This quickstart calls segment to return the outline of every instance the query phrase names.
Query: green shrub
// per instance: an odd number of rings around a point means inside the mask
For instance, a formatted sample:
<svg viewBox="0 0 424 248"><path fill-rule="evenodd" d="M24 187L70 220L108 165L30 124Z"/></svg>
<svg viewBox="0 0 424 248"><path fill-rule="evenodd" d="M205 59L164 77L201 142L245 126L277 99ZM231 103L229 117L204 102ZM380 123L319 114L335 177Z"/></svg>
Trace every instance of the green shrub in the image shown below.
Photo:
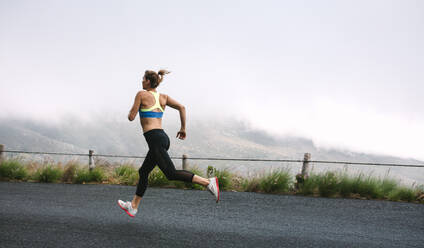
<svg viewBox="0 0 424 248"><path fill-rule="evenodd" d="M352 194L358 194L364 197L373 198L387 198L391 191L393 191L397 186L397 182L393 179L385 177L383 180L370 177L364 178L363 174L360 174L354 177L350 177L346 174L342 174L340 178L339 187L339 191L342 196L346 197Z"/></svg>
<svg viewBox="0 0 424 248"><path fill-rule="evenodd" d="M98 168L96 167L90 171L90 170L86 168L82 169L83 168L78 168L76 171L76 175L74 179L74 183L81 184L81 183L96 182L101 182L104 180L105 176L105 174L102 168Z"/></svg>
<svg viewBox="0 0 424 248"><path fill-rule="evenodd" d="M89 177L91 182L102 182L105 178L105 173L103 169L99 167L97 167L89 171Z"/></svg>
<svg viewBox="0 0 424 248"><path fill-rule="evenodd" d="M232 176L230 172L226 169L222 170L218 170L218 168L215 172L215 176L218 178L219 186L220 190L227 190L231 188L232 186Z"/></svg>
<svg viewBox="0 0 424 248"><path fill-rule="evenodd" d="M138 181L139 177L138 172L133 166L129 165L123 165L115 169L115 174L118 178L120 183L127 185L136 185Z"/></svg>
<svg viewBox="0 0 424 248"><path fill-rule="evenodd" d="M87 169L78 168L76 171L76 175L74 179L74 183L80 184L83 183L90 182L90 177L89 170Z"/></svg>
<svg viewBox="0 0 424 248"><path fill-rule="evenodd" d="M307 177L305 178L303 184L300 185L298 193L300 194L307 195L313 195L317 189L318 187L319 175L317 175L312 173Z"/></svg>
<svg viewBox="0 0 424 248"><path fill-rule="evenodd" d="M133 174L137 172L135 168L133 166L127 165L122 165L116 168L115 167L115 172L116 176L121 177L127 176Z"/></svg>
<svg viewBox="0 0 424 248"><path fill-rule="evenodd" d="M61 179L63 174L63 170L60 167L52 165L46 165L37 170L34 175L34 179L37 181L46 183L50 183L59 181L59 179Z"/></svg>
<svg viewBox="0 0 424 248"><path fill-rule="evenodd" d="M324 174L319 176L317 181L318 187L318 191L320 195L321 196L325 197L329 197L334 195L339 192L339 184L338 179L335 173L333 172L327 172Z"/></svg>
<svg viewBox="0 0 424 248"><path fill-rule="evenodd" d="M151 186L162 186L169 185L171 184L162 171L157 167L155 167L151 172L149 175L148 180L148 184Z"/></svg>
<svg viewBox="0 0 424 248"><path fill-rule="evenodd" d="M22 180L27 178L28 174L27 170L19 161L15 160L5 160L7 161L3 161L0 165L0 177L2 178L13 179Z"/></svg>
<svg viewBox="0 0 424 248"><path fill-rule="evenodd" d="M64 169L64 171L62 177L62 181L70 183L75 181L75 179L77 171L77 165L75 164L68 164Z"/></svg>
<svg viewBox="0 0 424 248"><path fill-rule="evenodd" d="M383 179L373 178L370 174L366 177L362 173L356 176L349 176L347 173L337 174L333 172L327 172L324 174L316 175L316 180L315 178L320 195L325 197L334 195L338 193L344 197L348 197L352 194L358 194L363 197L369 198L378 199L388 198L389 194L398 187L396 180L386 177ZM312 193L310 189L306 186L304 189L304 193ZM313 188L312 186L309 188Z"/></svg>
<svg viewBox="0 0 424 248"><path fill-rule="evenodd" d="M388 199L393 201L397 201L401 200L402 201L406 201L411 202L416 200L416 193L413 189L405 187L398 187L398 188L394 190L388 195Z"/></svg>
<svg viewBox="0 0 424 248"><path fill-rule="evenodd" d="M398 183L394 179L384 178L381 182L380 186L379 186L382 197L387 198L388 198L389 194L393 191L398 187Z"/></svg>
<svg viewBox="0 0 424 248"><path fill-rule="evenodd" d="M355 194L360 194L361 190L361 186L363 179L362 180L363 174L360 174L356 176L352 178L351 177L351 181L352 193Z"/></svg>
<svg viewBox="0 0 424 248"><path fill-rule="evenodd" d="M339 184L339 192L342 197L349 197L353 192L353 188L354 180L345 173L345 174L340 175Z"/></svg>
<svg viewBox="0 0 424 248"><path fill-rule="evenodd" d="M363 177L359 175L357 183L357 188L356 190L361 196L369 198L382 198L382 194L380 189L379 188L379 184L378 180L369 176L366 178L361 178Z"/></svg>
<svg viewBox="0 0 424 248"><path fill-rule="evenodd" d="M241 185L242 190L246 192L259 192L260 190L260 179L257 177L253 177L248 179L243 179Z"/></svg>
<svg viewBox="0 0 424 248"><path fill-rule="evenodd" d="M396 180L385 177L382 181L381 179L374 178L370 175L365 178L362 173L356 176L352 177L345 173L336 175L334 172L328 172L323 175L319 175L318 180L318 190L321 196L330 196L334 195L338 192L342 197L348 197L352 194L358 194L363 197L371 198L376 199L380 199L387 198L390 192L394 190L397 186Z"/></svg>
<svg viewBox="0 0 424 248"><path fill-rule="evenodd" d="M261 191L268 193L283 193L288 192L292 183L292 177L289 170L285 169L287 170L280 169L272 172L259 179L259 187Z"/></svg>

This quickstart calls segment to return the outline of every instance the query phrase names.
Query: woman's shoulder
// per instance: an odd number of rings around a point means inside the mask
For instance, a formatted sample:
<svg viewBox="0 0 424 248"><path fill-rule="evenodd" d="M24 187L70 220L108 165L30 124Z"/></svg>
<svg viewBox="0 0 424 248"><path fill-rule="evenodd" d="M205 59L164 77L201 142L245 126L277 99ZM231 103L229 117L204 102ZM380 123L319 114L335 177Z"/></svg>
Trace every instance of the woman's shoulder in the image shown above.
<svg viewBox="0 0 424 248"><path fill-rule="evenodd" d="M144 97L152 94L145 90L141 90L137 92L137 96Z"/></svg>
<svg viewBox="0 0 424 248"><path fill-rule="evenodd" d="M160 92L159 91L160 96L167 97L168 95L164 93Z"/></svg>
<svg viewBox="0 0 424 248"><path fill-rule="evenodd" d="M144 90L142 90L137 92L137 96L143 98L149 97L149 98L151 97L152 93L148 92L150 91ZM168 97L168 95L164 93L160 92L158 92L160 97L160 98L165 99L169 98Z"/></svg>
<svg viewBox="0 0 424 248"><path fill-rule="evenodd" d="M159 98L162 105L166 105L166 104L168 100L168 95L164 94L165 93L160 93Z"/></svg>

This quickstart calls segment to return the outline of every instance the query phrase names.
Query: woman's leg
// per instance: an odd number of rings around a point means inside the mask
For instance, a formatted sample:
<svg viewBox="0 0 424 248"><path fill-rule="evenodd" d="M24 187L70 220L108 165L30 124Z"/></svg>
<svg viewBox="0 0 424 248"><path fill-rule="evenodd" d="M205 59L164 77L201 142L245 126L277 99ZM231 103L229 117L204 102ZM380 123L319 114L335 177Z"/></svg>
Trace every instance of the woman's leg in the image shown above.
<svg viewBox="0 0 424 248"><path fill-rule="evenodd" d="M165 175L168 180L176 180L196 183L204 186L208 186L209 180L199 176L193 174L192 172L184 170L176 170L174 165L172 161L167 152L170 146L170 141L168 135L162 130L160 131L156 131L145 134L147 142L148 142L150 151L152 152L153 159Z"/></svg>
<svg viewBox="0 0 424 248"><path fill-rule="evenodd" d="M158 163L157 164L162 171L164 173L168 180L175 180L187 182L192 182L193 180L194 175L192 172L184 170L176 170L176 169L169 155L164 147L155 147L152 151L154 160Z"/></svg>
<svg viewBox="0 0 424 248"><path fill-rule="evenodd" d="M192 172L184 170L176 170L174 165L167 152L165 149L159 149L153 153L156 154L155 158L158 163L157 164L163 172L168 179L169 180L176 180L188 182L192 182L206 187L209 183L209 180L205 178L193 174Z"/></svg>
<svg viewBox="0 0 424 248"><path fill-rule="evenodd" d="M206 185L207 187L210 181L208 179L201 177L197 175L194 175L193 178L192 182L198 184L199 184L206 187Z"/></svg>
<svg viewBox="0 0 424 248"><path fill-rule="evenodd" d="M152 155L152 152L149 150L143 163L139 170L139 181L137 185L137 189L132 201L132 205L133 209L137 209L141 200L141 199L144 194L148 184L148 176L155 166L155 162Z"/></svg>

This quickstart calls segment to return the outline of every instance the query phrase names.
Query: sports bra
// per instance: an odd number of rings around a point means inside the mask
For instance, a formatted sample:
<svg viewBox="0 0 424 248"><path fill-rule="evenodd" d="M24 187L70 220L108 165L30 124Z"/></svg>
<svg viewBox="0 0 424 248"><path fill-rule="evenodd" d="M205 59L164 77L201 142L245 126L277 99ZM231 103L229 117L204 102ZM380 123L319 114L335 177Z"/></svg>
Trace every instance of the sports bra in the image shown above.
<svg viewBox="0 0 424 248"><path fill-rule="evenodd" d="M152 107L145 109L140 108L139 111L140 117L143 118L162 118L164 110L161 106L160 104L159 97L160 94L158 92L148 91L148 92L152 93L155 99L155 103ZM161 112L157 112L151 111L155 109L156 109L158 108L162 111Z"/></svg>

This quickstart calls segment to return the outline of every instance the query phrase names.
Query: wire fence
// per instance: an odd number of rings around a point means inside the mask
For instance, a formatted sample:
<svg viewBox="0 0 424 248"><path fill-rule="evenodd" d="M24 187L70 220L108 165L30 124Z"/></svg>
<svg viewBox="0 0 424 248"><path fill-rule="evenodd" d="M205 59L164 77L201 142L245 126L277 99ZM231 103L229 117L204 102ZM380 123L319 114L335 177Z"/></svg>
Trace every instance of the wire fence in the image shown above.
<svg viewBox="0 0 424 248"><path fill-rule="evenodd" d="M388 163L359 162L341 161L310 160L304 159L267 159L245 158L228 158L206 157L190 157L186 155L180 156L182 157L171 156L171 159L182 159L184 164L184 160L196 160L219 161L233 161L256 162L272 162L295 163L303 163L307 162L311 163L332 164L355 165L387 166L400 167L407 167L424 168L424 164L410 164ZM49 155L81 156L87 156L90 162L93 157L125 158L145 159L145 156L120 155L102 154L96 154L91 150L89 150L89 153L75 153L53 152L42 152L30 151L8 150L0 151L0 156L3 156L2 153L32 154Z"/></svg>

